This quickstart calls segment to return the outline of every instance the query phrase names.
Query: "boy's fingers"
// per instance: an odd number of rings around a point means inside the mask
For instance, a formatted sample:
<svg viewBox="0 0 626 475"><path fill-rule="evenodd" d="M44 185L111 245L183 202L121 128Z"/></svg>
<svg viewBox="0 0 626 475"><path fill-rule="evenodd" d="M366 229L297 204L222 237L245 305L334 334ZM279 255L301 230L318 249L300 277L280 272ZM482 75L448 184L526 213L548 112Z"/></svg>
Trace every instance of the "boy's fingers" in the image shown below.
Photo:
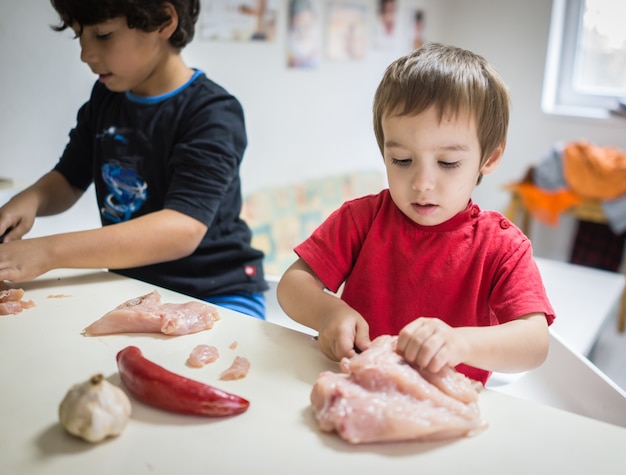
<svg viewBox="0 0 626 475"><path fill-rule="evenodd" d="M369 329L367 325L357 325L355 339L354 343L355 351L360 352L366 350L369 346L371 342L369 335Z"/></svg>

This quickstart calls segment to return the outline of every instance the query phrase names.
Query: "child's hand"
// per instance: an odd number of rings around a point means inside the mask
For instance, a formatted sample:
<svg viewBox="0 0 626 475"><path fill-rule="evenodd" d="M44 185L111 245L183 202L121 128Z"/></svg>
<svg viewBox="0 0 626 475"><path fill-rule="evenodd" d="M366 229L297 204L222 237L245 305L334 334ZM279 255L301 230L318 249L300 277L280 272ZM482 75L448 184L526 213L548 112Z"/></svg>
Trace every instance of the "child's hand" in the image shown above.
<svg viewBox="0 0 626 475"><path fill-rule="evenodd" d="M0 281L6 280L14 282L19 282L32 280L51 269L47 267L48 255L50 247L43 244L47 238L33 238L0 244Z"/></svg>
<svg viewBox="0 0 626 475"><path fill-rule="evenodd" d="M466 357L465 353L468 345L465 340L457 330L437 318L420 317L407 325L400 331L397 344L397 352L405 358L411 365L436 373L446 366L455 366L463 362Z"/></svg>
<svg viewBox="0 0 626 475"><path fill-rule="evenodd" d="M35 206L30 206L33 201L26 198L20 199L19 196L13 199L0 208L0 243L9 243L7 242L18 240L32 228L37 210Z"/></svg>
<svg viewBox="0 0 626 475"><path fill-rule="evenodd" d="M351 357L355 355L357 351L363 351L370 345L369 330L369 326L363 317L356 311L351 309L347 312L327 316L319 329L318 343L321 351L329 358L336 361L340 361L344 357Z"/></svg>

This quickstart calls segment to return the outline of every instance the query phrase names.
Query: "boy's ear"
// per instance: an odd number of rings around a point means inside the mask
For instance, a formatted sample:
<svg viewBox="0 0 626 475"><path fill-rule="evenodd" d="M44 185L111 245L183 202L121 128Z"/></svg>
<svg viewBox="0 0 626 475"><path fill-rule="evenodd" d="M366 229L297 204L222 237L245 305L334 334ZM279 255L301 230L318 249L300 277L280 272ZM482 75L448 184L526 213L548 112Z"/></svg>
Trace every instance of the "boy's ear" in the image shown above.
<svg viewBox="0 0 626 475"><path fill-rule="evenodd" d="M485 175L494 172L500 164L501 160L504 150L504 144L500 144L494 151L486 161L481 168L481 174Z"/></svg>
<svg viewBox="0 0 626 475"><path fill-rule="evenodd" d="M160 26L158 30L160 35L164 39L169 39L176 30L178 26L178 17L177 12L174 6L170 3L165 3L164 8L168 14L170 18Z"/></svg>

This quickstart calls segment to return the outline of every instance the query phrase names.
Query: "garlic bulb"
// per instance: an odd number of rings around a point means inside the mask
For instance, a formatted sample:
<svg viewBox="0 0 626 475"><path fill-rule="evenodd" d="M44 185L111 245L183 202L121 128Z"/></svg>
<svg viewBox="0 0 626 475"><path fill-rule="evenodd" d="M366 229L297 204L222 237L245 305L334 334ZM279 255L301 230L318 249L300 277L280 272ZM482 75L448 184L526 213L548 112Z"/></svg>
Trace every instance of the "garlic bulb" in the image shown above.
<svg viewBox="0 0 626 475"><path fill-rule="evenodd" d="M59 406L59 416L62 426L70 433L91 442L99 442L110 436L115 436L121 434L130 418L131 410L131 403L125 392L120 388L104 379L102 374L93 375L88 381L72 386Z"/></svg>

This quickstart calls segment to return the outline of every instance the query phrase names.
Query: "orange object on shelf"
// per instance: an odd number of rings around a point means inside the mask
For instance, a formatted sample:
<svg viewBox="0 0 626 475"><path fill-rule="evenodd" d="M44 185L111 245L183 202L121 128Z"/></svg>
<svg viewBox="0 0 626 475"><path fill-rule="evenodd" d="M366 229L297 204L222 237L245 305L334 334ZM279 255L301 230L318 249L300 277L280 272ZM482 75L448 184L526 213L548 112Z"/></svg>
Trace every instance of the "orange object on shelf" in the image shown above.
<svg viewBox="0 0 626 475"><path fill-rule="evenodd" d="M563 175L570 189L581 197L600 200L610 200L626 194L626 153L615 148L597 146L584 142L575 142L567 145L563 152Z"/></svg>
<svg viewBox="0 0 626 475"><path fill-rule="evenodd" d="M561 213L568 213L581 220L602 223L607 222L600 200L594 199L582 198L573 192L565 190L561 192L547 192L533 184L534 168L530 167L521 181L504 187L510 192L511 198L504 214L512 223L519 223L520 228L526 235L530 237L531 217L548 224L556 224ZM618 312L618 331L623 334L626 330L626 289L624 289ZM622 271L626 276L626 264Z"/></svg>
<svg viewBox="0 0 626 475"><path fill-rule="evenodd" d="M547 191L542 189L531 183L523 182L507 186L508 189L516 191L519 195L525 208L530 212L535 219L549 225L556 225L561 214L567 211L572 207L581 203L580 197L571 191L566 189L562 189L554 191Z"/></svg>

